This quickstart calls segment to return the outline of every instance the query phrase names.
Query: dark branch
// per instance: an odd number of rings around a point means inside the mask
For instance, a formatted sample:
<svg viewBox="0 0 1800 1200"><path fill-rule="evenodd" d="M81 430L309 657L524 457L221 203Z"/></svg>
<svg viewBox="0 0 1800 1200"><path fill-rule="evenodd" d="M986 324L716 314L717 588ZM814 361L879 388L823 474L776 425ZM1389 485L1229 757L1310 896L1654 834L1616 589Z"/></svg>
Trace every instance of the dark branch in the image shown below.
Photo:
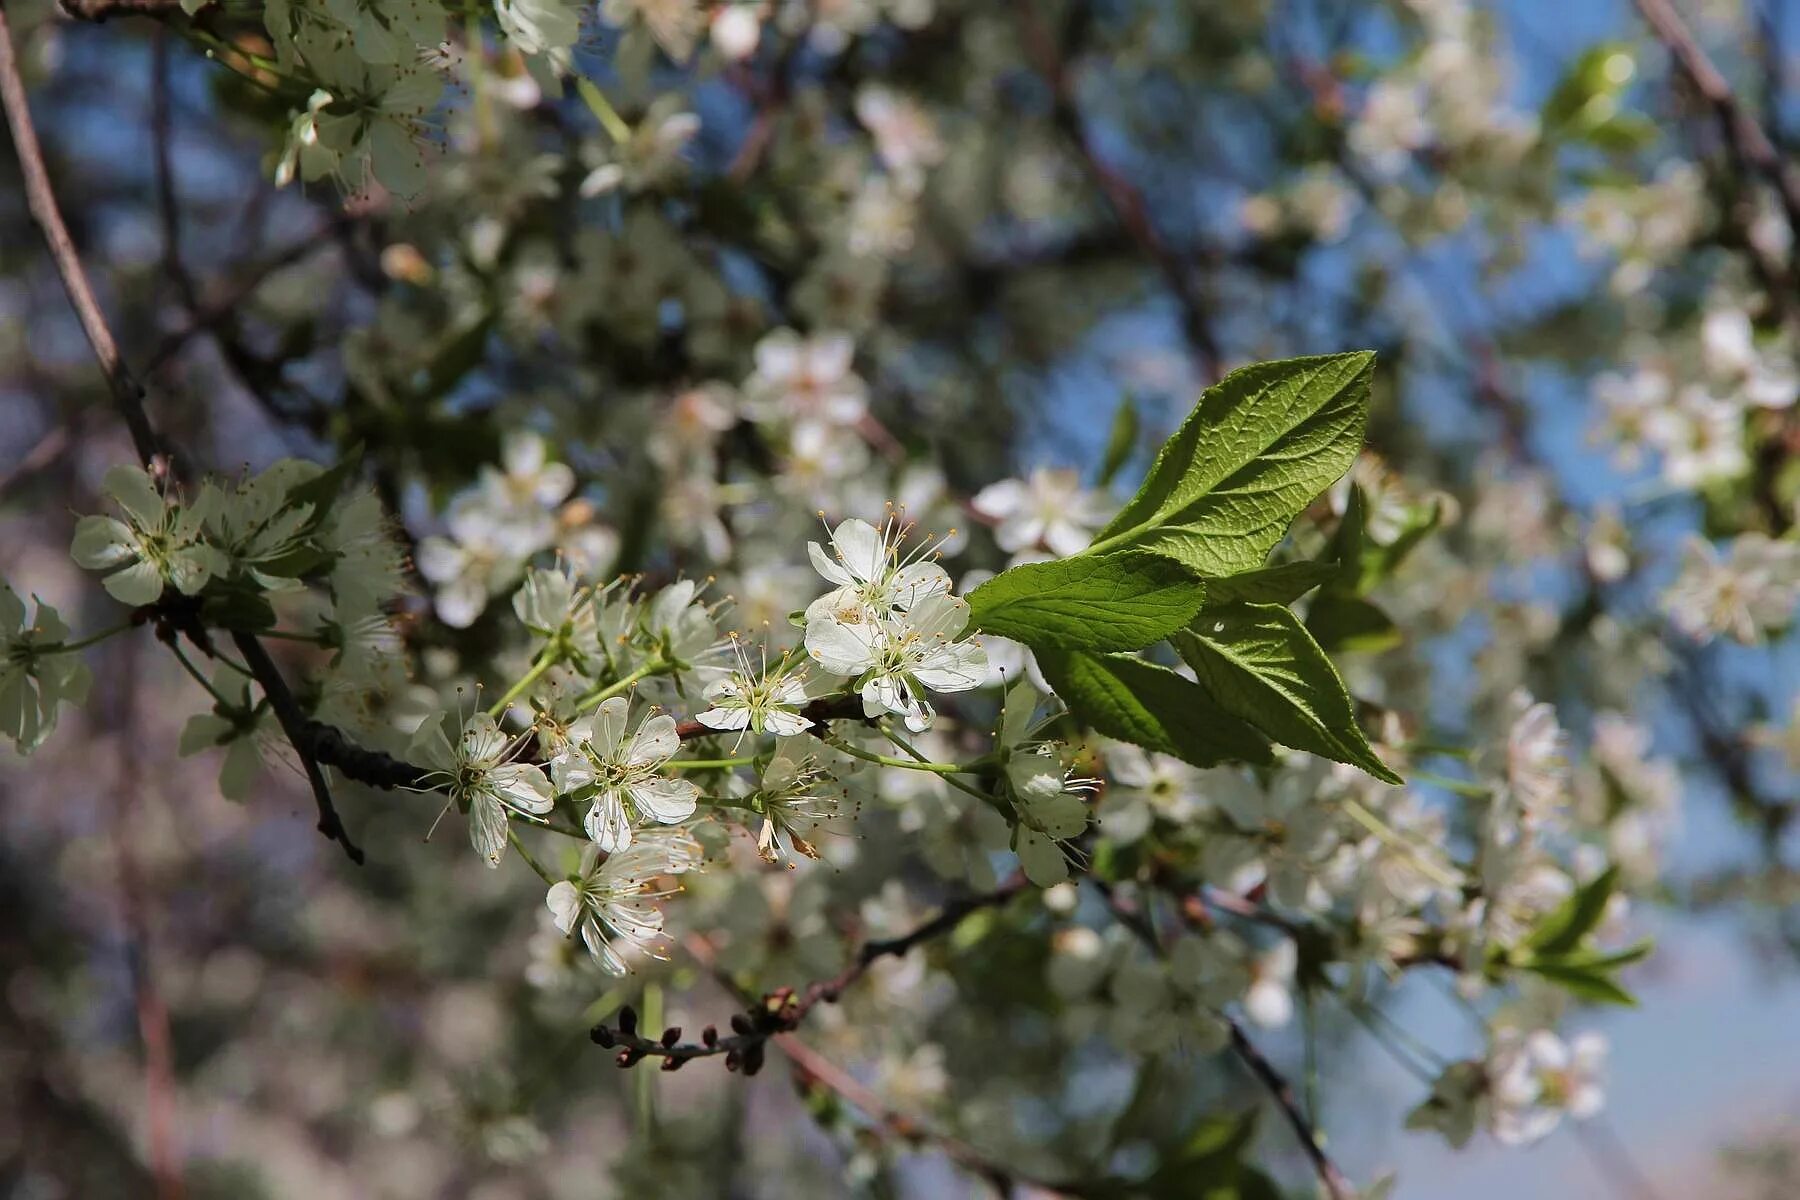
<svg viewBox="0 0 1800 1200"><path fill-rule="evenodd" d="M1324 1150L1318 1133L1303 1111L1291 1087L1283 1076L1250 1040L1239 1022L1227 1013L1218 1012L1228 1029L1231 1046L1255 1078L1266 1090L1295 1134L1328 1196L1333 1200L1352 1200L1356 1190ZM1141 908L1120 895L1109 885L1095 880L1114 917L1160 959L1165 951L1153 925Z"/></svg>
<svg viewBox="0 0 1800 1200"><path fill-rule="evenodd" d="M23 177L30 216L43 235L66 292L104 374L141 459L151 465L166 453L143 409L144 391L126 366L90 284L57 203L31 116L4 7L0 7L0 94Z"/></svg>
<svg viewBox="0 0 1800 1200"><path fill-rule="evenodd" d="M939 914L904 935L864 943L844 971L831 978L814 982L800 992L787 987L765 995L754 1007L731 1018L732 1036L720 1037L714 1027L708 1026L699 1042L682 1042L680 1028L665 1029L657 1038L646 1037L638 1031L636 1013L628 1007L621 1011L617 1025L596 1024L589 1035L598 1045L619 1050L616 1060L620 1067L631 1067L651 1056L663 1060L663 1070L675 1070L691 1059L724 1055L727 1068L753 1075L763 1066L768 1040L796 1030L820 1003L834 1003L883 957L902 957L920 945L950 932L968 916L980 910L1002 906L1028 886L1023 874L1016 874L995 890L949 903Z"/></svg>
<svg viewBox="0 0 1800 1200"><path fill-rule="evenodd" d="M1139 189L1101 156L1089 135L1079 106L1067 59L1091 15L1083 0L1070 4L1060 44L1045 27L1037 5L1023 4L1018 7L1024 40L1038 72L1051 94L1053 121L1073 145L1085 169L1128 236L1158 269L1181 311L1183 332L1206 383L1215 382L1222 374L1223 354L1213 327L1210 305L1200 288L1192 265L1168 245L1150 217L1149 207Z"/></svg>
<svg viewBox="0 0 1800 1200"><path fill-rule="evenodd" d="M319 761L311 751L308 734L312 724L300 708L278 667L259 640L251 634L235 632L232 639L255 679L262 688L287 738L294 746L314 795L319 815L318 830L328 838L341 844L350 860L360 866L364 860L363 852L350 838L337 813Z"/></svg>
<svg viewBox="0 0 1800 1200"><path fill-rule="evenodd" d="M1733 157L1743 166L1760 175L1775 189L1791 232L1800 238L1800 173L1790 166L1756 118L1738 101L1732 89L1693 36L1681 16L1667 0L1636 0L1636 6L1658 40L1667 48L1677 68L1716 115Z"/></svg>
<svg viewBox="0 0 1800 1200"><path fill-rule="evenodd" d="M60 0L59 6L64 13L73 19L92 22L102 22L114 16L142 16L161 18L181 13L180 0Z"/></svg>

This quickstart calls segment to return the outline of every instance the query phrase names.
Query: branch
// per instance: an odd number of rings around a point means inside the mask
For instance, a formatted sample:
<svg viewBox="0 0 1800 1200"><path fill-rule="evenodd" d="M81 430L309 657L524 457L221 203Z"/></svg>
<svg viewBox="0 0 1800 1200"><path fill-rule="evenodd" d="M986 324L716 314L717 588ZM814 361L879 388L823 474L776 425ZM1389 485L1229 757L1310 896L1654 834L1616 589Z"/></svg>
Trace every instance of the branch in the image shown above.
<svg viewBox="0 0 1800 1200"><path fill-rule="evenodd" d="M144 390L127 368L68 233L52 189L26 99L4 6L0 3L0 94L23 174L31 216L42 231L66 291L108 381L141 460L153 468L170 460L143 408ZM364 857L338 818L321 766L309 748L307 720L273 660L254 635L238 632L232 638L270 702L280 724L299 757L319 808L319 831L341 844L352 861L361 865ZM197 646L208 648L206 633L193 620Z"/></svg>
<svg viewBox="0 0 1800 1200"><path fill-rule="evenodd" d="M144 390L130 373L107 324L57 204L30 112L4 7L0 5L0 96L22 173L30 215L42 233L67 294L104 374L141 459L152 464L167 452L156 435L143 408Z"/></svg>
<svg viewBox="0 0 1800 1200"><path fill-rule="evenodd" d="M1051 92L1054 122L1072 142L1084 166L1129 237L1157 267L1181 310L1183 331L1206 383L1216 382L1222 372L1222 352L1212 325L1211 307L1197 285L1191 266L1168 246L1150 218L1148 206L1141 192L1123 175L1102 158L1086 131L1065 54L1074 34L1090 17L1086 4L1078 0L1070 6L1065 22L1064 46L1058 46L1042 22L1035 4L1020 4L1018 10L1024 38L1038 72Z"/></svg>
<svg viewBox="0 0 1800 1200"><path fill-rule="evenodd" d="M1710 60L1669 0L1635 0L1636 6L1658 40L1667 48L1676 66L1716 114L1733 157L1744 167L1764 177L1777 193L1791 233L1800 238L1800 176L1783 159L1778 149L1754 116L1740 104L1728 82Z"/></svg>
<svg viewBox="0 0 1800 1200"><path fill-rule="evenodd" d="M1250 1040L1241 1025L1233 1018L1225 1016L1232 1048L1257 1080L1268 1092L1302 1146L1327 1194L1334 1200L1352 1200L1356 1191L1321 1146L1319 1136L1303 1112L1290 1084Z"/></svg>
<svg viewBox="0 0 1800 1200"><path fill-rule="evenodd" d="M1295 1134L1330 1200L1352 1200L1356 1191L1322 1147L1319 1134L1302 1110L1289 1083L1253 1043L1235 1018L1221 1011L1217 1014L1228 1028L1231 1046L1258 1082L1265 1088ZM1119 896L1109 884L1094 880L1114 917L1150 949L1158 959L1165 955L1153 924L1137 905Z"/></svg>
<svg viewBox="0 0 1800 1200"><path fill-rule="evenodd" d="M255 679L262 688L285 734L297 753L316 801L319 817L317 829L329 839L339 842L352 862L361 865L365 856L351 839L337 813L319 761L311 751L308 733L313 724L304 714L276 664L258 639L249 633L233 632L233 640Z"/></svg>
<svg viewBox="0 0 1800 1200"><path fill-rule="evenodd" d="M180 0L59 0L59 7L69 18L91 22L103 22L111 17L136 15L157 18L175 15L181 12Z"/></svg>
<svg viewBox="0 0 1800 1200"><path fill-rule="evenodd" d="M680 1028L670 1028L654 1039L638 1033L636 1012L628 1007L620 1012L617 1026L596 1025L589 1035L599 1046L618 1049L618 1066L631 1067L649 1057L662 1058L664 1070L675 1070L691 1059L725 1055L727 1070L742 1070L747 1076L757 1073L764 1064L767 1043L778 1036L795 1031L819 1003L834 1003L883 957L903 957L916 947L950 932L971 913L1004 905L1028 886L1023 874L1016 874L995 890L951 902L936 916L906 934L894 938L865 942L845 969L830 979L815 981L799 993L788 987L764 995L755 1007L731 1018L732 1036L720 1038L712 1025L707 1027L699 1043L682 1042Z"/></svg>

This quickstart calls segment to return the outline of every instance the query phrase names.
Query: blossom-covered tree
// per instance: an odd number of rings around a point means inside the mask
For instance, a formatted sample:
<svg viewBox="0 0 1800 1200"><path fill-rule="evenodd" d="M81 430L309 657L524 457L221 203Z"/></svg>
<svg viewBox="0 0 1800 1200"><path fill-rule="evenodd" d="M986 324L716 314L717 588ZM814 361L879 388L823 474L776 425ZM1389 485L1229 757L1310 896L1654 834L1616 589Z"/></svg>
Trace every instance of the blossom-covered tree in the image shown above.
<svg viewBox="0 0 1800 1200"><path fill-rule="evenodd" d="M1724 5L1641 0L1613 39L1519 50L1533 6L1434 0L1221 4L948 0L67 0L0 9L0 80L23 204L6 205L0 357L13 410L0 616L0 734L13 747L3 848L20 921L5 1044L43 1085L55 1156L21 1148L19 1174L86 1195L126 1190L369 1194L1384 1196L1386 1153L1343 1152L1330 1130L1354 1081L1318 1064L1355 1029L1416 1076L1406 1128L1523 1145L1603 1111L1607 1044L1590 1011L1631 1004L1651 907L1771 896L1787 939L1800 717L1790 627L1800 602L1800 159L1789 151L1783 32ZM80 973L46 949L102 880L119 891L148 1102L118 1106L118 1056L52 1057L83 1022L51 1001ZM1740 816L1761 854L1722 873L1674 872L1668 858L1690 796ZM1471 1018L1441 1046L1392 1013L1424 989ZM106 801L59 802L99 765ZM303 796L322 840L285 819Z"/></svg>

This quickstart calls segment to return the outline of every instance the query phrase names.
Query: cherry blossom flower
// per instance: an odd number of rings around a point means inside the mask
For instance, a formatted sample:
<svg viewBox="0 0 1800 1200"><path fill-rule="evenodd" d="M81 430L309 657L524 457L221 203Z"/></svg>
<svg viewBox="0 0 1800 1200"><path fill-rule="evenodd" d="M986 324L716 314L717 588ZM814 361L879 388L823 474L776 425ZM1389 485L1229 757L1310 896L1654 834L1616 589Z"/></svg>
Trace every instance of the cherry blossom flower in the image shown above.
<svg viewBox="0 0 1800 1200"><path fill-rule="evenodd" d="M421 729L416 748L427 765L442 775L452 803L467 810L471 844L490 866L498 866L507 848L509 814L540 818L551 811L555 801L549 781L537 765L509 761L509 739L487 713L476 713L465 721L454 743L446 734L442 718L427 720Z"/></svg>
<svg viewBox="0 0 1800 1200"><path fill-rule="evenodd" d="M1110 517L1110 506L1103 498L1081 487L1079 473L1069 469L1039 468L1025 480L1009 479L986 486L971 500L975 511L996 522L995 537L1001 549L1013 554L1043 548L1060 557L1077 554L1089 544L1095 531Z"/></svg>
<svg viewBox="0 0 1800 1200"><path fill-rule="evenodd" d="M609 975L619 976L628 973L626 961L612 942L617 938L633 949L659 957L658 942L664 928L664 915L651 901L671 895L673 889L657 889L658 877L682 874L697 867L703 854L698 844L681 830L648 830L632 844L607 853L597 844L585 846L578 870L571 878L553 883L546 896L546 906L559 930L568 937L578 932L595 962Z"/></svg>
<svg viewBox="0 0 1800 1200"><path fill-rule="evenodd" d="M700 790L691 782L662 775L660 768L681 748L674 718L662 713L647 714L634 732L628 733L630 701L619 695L602 702L593 716L581 718L568 728L563 749L552 759L551 770L557 794L592 798L584 824L589 837L603 850L610 853L633 845L633 821L646 819L664 824L677 824L694 815Z"/></svg>

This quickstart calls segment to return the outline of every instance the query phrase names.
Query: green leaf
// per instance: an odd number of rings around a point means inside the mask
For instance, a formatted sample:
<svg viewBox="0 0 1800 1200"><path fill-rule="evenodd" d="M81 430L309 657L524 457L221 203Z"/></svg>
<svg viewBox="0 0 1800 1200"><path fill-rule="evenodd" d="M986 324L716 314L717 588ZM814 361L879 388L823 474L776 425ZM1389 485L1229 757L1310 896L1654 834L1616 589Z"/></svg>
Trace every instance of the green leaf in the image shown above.
<svg viewBox="0 0 1800 1200"><path fill-rule="evenodd" d="M237 631L254 632L273 627L276 623L276 615L270 602L260 591L240 583L231 583L210 588L202 601L201 618L209 626Z"/></svg>
<svg viewBox="0 0 1800 1200"><path fill-rule="evenodd" d="M1637 999L1603 971L1568 965L1559 961L1535 961L1521 965L1521 969L1528 971L1561 987L1577 999L1591 1003L1636 1007Z"/></svg>
<svg viewBox="0 0 1800 1200"><path fill-rule="evenodd" d="M1188 623L1200 609L1207 587L1172 560L1151 555L1083 556L1068 559L1019 565L996 576L968 594L973 627L1027 644L1033 648L1128 651L1162 640Z"/></svg>
<svg viewBox="0 0 1800 1200"><path fill-rule="evenodd" d="M1576 891L1540 923L1525 940L1524 946L1532 952L1533 960L1553 959L1576 951L1584 940L1601 922L1612 894L1616 891L1619 879L1618 869L1614 866Z"/></svg>
<svg viewBox="0 0 1800 1200"><path fill-rule="evenodd" d="M362 449L359 445L347 452L341 460L332 467L288 490L283 502L283 508L294 508L304 505L312 505L312 512L306 526L310 530L320 526L347 484L355 475L361 463Z"/></svg>
<svg viewBox="0 0 1800 1200"><path fill-rule="evenodd" d="M302 543L273 558L259 561L254 564L256 570L262 574L284 578L302 578L320 570L331 562L333 556L314 546Z"/></svg>
<svg viewBox="0 0 1800 1200"><path fill-rule="evenodd" d="M1258 364L1237 370L1203 393L1192 414L1162 447L1141 490L1100 534L1090 554L1136 549L1165 554L1205 576L1228 576L1260 566L1295 517L1351 465L1362 442L1375 355L1367 351Z"/></svg>
<svg viewBox="0 0 1800 1200"><path fill-rule="evenodd" d="M1287 605L1330 579L1337 573L1337 564L1325 561L1298 561L1260 568L1223 578L1206 580L1207 604L1214 605L1237 602Z"/></svg>
<svg viewBox="0 0 1800 1200"><path fill-rule="evenodd" d="M1140 429L1140 422L1136 407L1130 396L1125 396L1115 413L1097 480L1098 487L1106 488L1130 458L1136 447Z"/></svg>
<svg viewBox="0 0 1800 1200"><path fill-rule="evenodd" d="M1374 651L1386 649L1401 642L1401 634L1392 619L1376 605L1365 599L1327 591L1318 596L1307 611L1306 627L1320 647L1327 651Z"/></svg>
<svg viewBox="0 0 1800 1200"><path fill-rule="evenodd" d="M1646 938L1627 947L1611 951L1596 949L1577 950L1557 957L1553 961L1555 965L1580 969L1614 972L1643 960L1651 954L1654 948L1654 940Z"/></svg>
<svg viewBox="0 0 1800 1200"><path fill-rule="evenodd" d="M1100 733L1154 751L1173 755L1196 766L1209 767L1230 761L1265 763L1273 760L1267 742L1255 729L1223 710L1200 688L1172 670L1129 656L1052 651L1038 653L1038 663L1046 678L1077 719Z"/></svg>
<svg viewBox="0 0 1800 1200"><path fill-rule="evenodd" d="M1246 721L1278 743L1355 766L1388 783L1399 784L1404 781L1376 757L1356 722L1352 701L1334 665L1291 611L1278 605L1240 604L1206 610L1190 627L1173 638L1178 652L1195 669L1200 686L1221 708Z"/></svg>

